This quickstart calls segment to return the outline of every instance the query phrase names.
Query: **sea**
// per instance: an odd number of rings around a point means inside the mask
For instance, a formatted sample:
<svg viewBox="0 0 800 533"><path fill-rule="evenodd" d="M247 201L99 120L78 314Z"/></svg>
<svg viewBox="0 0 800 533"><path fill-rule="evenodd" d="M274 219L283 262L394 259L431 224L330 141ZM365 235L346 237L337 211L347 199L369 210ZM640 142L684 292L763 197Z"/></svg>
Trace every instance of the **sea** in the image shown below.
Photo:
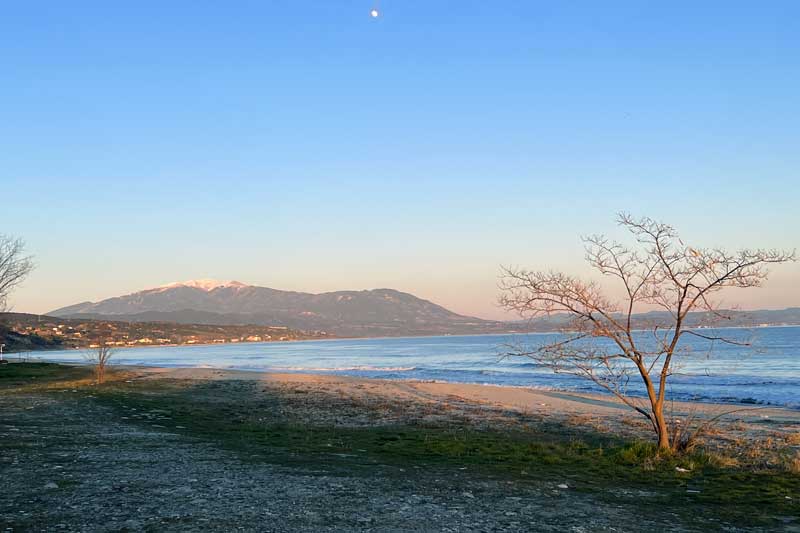
<svg viewBox="0 0 800 533"><path fill-rule="evenodd" d="M604 390L593 382L570 374L556 373L526 357L504 355L513 347L524 346L532 347L559 339L559 334L525 334L521 335L486 335L322 340L305 341L121 348L112 356L115 364L167 367L195 367L260 371L332 374L393 380L413 380L468 383L605 394ZM763 327L751 329L697 330L705 335L720 334L751 346L711 342L689 335L682 337L676 372L669 380L668 393L672 399L754 405L772 405L800 409L800 326L794 327ZM85 362L85 352L77 350L36 353L38 359L64 362ZM629 393L640 396L644 391L634 378L629 385ZM642 342L647 343L647 332L638 332Z"/></svg>

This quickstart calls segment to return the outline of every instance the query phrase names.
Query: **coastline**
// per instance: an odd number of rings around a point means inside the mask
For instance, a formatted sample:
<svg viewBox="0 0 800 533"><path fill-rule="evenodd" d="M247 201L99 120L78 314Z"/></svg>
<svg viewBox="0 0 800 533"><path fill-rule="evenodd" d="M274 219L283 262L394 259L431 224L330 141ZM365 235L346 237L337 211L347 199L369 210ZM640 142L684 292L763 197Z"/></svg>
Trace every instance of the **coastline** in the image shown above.
<svg viewBox="0 0 800 533"><path fill-rule="evenodd" d="M313 342L391 340L458 337L521 336L535 336L558 335L572 332L568 330L525 331L511 330L507 331L484 333L469 333L447 334L380 336L336 336L332 335L318 338L304 338L270 341L248 341L217 343L212 342L172 344L151 344L112 346L114 350L123 350L141 348L165 348L203 346L254 345L290 344ZM688 326L688 330L706 329L715 330L749 330L787 328L800 328L800 324L759 324L748 326L726 326L702 328ZM87 351L93 349L88 347L46 347L33 350L4 352L8 354L32 353L60 351L70 352L79 351ZM652 331L645 328L633 328L631 332L647 332Z"/></svg>
<svg viewBox="0 0 800 533"><path fill-rule="evenodd" d="M334 374L286 373L190 367L165 367L117 366L116 369L126 371L132 380L170 380L197 383L220 382L256 382L288 389L310 389L339 397L354 398L372 403L399 400L404 400L419 404L444 406L449 409L455 405L467 406L471 409L500 411L535 417L574 422L607 432L631 435L647 435L648 428L645 419L613 396L502 385L367 378ZM733 432L752 440L777 432L797 432L800 428L800 411L783 407L697 402L673 402L669 408L675 418L706 420L719 418L719 424L739 428Z"/></svg>
<svg viewBox="0 0 800 533"><path fill-rule="evenodd" d="M471 384L483 387L503 387L571 394L593 394L605 400L612 399L609 394L581 380L543 372L531 361L517 360L507 362L498 356L506 336L488 335L426 337L329 339L255 342L232 344L205 344L154 346L141 346L152 350L118 350L112 361L113 366L148 366L174 368L215 368L253 373L344 375L369 379ZM776 330L765 337L765 346L776 346L774 354L768 357L784 371L772 373L759 366L746 365L746 353L742 356L742 368L730 367L731 356L724 353L720 359L686 368L684 374L675 378L672 397L683 402L725 406L726 410L774 407L800 411L795 394L800 381L785 369L797 368L797 363L789 359L797 346L796 329L783 336ZM80 349L24 354L34 361L84 363ZM643 399L641 387L632 387L630 392ZM788 366L780 366L785 359Z"/></svg>
<svg viewBox="0 0 800 533"><path fill-rule="evenodd" d="M281 381L314 381L318 378L325 378L332 382L344 382L350 380L388 384L401 383L435 389L455 388L471 391L474 398L498 396L494 394L480 394L476 391L487 389L499 389L507 392L499 396L509 398L516 396L508 391L519 391L517 395L522 396L526 394L572 398L576 401L590 400L620 410L631 410L612 395L599 392L580 392L568 389L550 388L545 386L438 380L431 380L416 378L382 378L350 375L336 371L316 371L312 369L244 369L194 365L180 366L166 366L119 363L112 362L109 368L126 371L141 372L149 378L185 379L202 381L215 380L268 381L278 376ZM767 411L772 410L781 413L792 413L787 419L796 419L800 425L800 408L778 404L735 401L676 400L669 403L682 411L709 413L714 416L727 412ZM65 361L29 355L25 360L73 366L90 366L90 362ZM248 344L298 343L303 341L275 341ZM191 347L216 346L218 345L175 345L179 347ZM646 397L631 395L637 401L646 402ZM515 400L510 404L521 404ZM164 346L147 346L153 348Z"/></svg>

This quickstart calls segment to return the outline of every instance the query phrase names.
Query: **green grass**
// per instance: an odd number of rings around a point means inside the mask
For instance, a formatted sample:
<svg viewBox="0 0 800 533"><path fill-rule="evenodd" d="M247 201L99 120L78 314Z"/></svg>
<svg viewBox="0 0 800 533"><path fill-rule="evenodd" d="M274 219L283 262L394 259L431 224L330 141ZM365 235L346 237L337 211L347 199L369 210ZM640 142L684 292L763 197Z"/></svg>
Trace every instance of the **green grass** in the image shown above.
<svg viewBox="0 0 800 533"><path fill-rule="evenodd" d="M23 363L12 362L0 365L0 392L21 387L29 387L46 386L60 383L88 379L91 375L91 371L88 367L63 365L39 362L29 362Z"/></svg>
<svg viewBox="0 0 800 533"><path fill-rule="evenodd" d="M584 491L612 504L619 501L621 491L639 495L641 505L685 516L700 514L753 525L774 525L775 516L797 516L800 499L800 476L778 469L765 471L748 467L718 467L713 458L701 452L688 455L660 456L651 442L626 442L614 437L583 431L570 427L543 424L519 430L485 430L450 426L434 427L417 425L357 427L307 425L286 419L281 408L304 400L305 395L285 395L248 388L231 389L215 384L200 385L159 380L133 383L112 382L100 387L86 387L87 401L97 401L113 408L116 415L136 424L165 426L173 431L237 452L243 459L350 475L374 475L379 467L382 475L405 476L404 469L417 469L457 477L463 475L501 478L522 484L548 482L569 484L571 490ZM52 380L60 371L74 379L74 368L31 367L27 372L20 368L16 379ZM678 473L676 466L690 471Z"/></svg>

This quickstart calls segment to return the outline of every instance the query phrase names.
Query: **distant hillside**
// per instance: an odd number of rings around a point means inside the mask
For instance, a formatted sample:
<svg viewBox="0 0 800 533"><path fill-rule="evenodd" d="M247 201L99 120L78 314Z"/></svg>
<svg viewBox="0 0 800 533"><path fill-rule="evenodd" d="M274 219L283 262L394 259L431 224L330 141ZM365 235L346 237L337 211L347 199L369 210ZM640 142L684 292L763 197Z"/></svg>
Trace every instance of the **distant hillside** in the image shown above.
<svg viewBox="0 0 800 533"><path fill-rule="evenodd" d="M340 336L389 336L482 333L506 331L508 324L459 315L440 306L407 293L389 289L381 289L358 291L341 291L318 294L287 291L247 285L237 282L217 282L209 280L195 280L146 290L97 302L86 302L55 310L47 314L62 317L110 319L126 321L192 323L228 325L251 324L281 326L308 331L323 331Z"/></svg>
<svg viewBox="0 0 800 533"><path fill-rule="evenodd" d="M744 327L800 325L800 308L788 308L780 310L751 310L747 311L725 310L719 312L727 318L722 318L707 312L693 312L688 314L684 322L685 326L692 328L705 327ZM535 332L543 332L558 331L567 326L568 322L566 315L555 315L551 317L540 318L532 321L515 322L520 330ZM649 329L656 326L667 327L671 325L672 318L670 314L664 311L653 311L644 313L634 314L632 322L634 329Z"/></svg>
<svg viewBox="0 0 800 533"><path fill-rule="evenodd" d="M689 313L686 320L686 325L690 327L705 326L749 327L763 325L800 325L800 308L795 307L778 310L757 310L741 311L731 310L723 311L721 313L731 318L722 320L706 312ZM651 312L636 315L637 322L641 324L658 323L666 323L671 316L665 312Z"/></svg>
<svg viewBox="0 0 800 533"><path fill-rule="evenodd" d="M15 352L23 352L36 350L55 349L60 349L64 347L62 340L57 338L44 337L32 332L20 332L5 324L0 323L0 344L4 345L3 349L4 353L9 354Z"/></svg>
<svg viewBox="0 0 800 533"><path fill-rule="evenodd" d="M326 339L331 337L323 332L304 332L280 326L242 325L181 324L162 322L129 322L101 319L80 319L18 313L0 313L0 343L5 343L7 352L49 349L87 348L103 344L118 347L195 344L215 344Z"/></svg>

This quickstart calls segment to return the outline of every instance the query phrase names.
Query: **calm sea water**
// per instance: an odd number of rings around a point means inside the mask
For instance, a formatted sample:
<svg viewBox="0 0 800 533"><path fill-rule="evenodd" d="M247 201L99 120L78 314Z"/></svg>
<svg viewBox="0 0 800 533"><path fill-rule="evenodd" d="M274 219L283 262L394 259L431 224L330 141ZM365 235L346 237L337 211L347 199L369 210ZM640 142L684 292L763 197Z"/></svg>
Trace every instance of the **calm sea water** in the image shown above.
<svg viewBox="0 0 800 533"><path fill-rule="evenodd" d="M508 344L521 342L531 345L554 340L558 335L499 335L339 340L234 344L199 346L129 348L119 350L114 356L115 364L185 367L206 367L260 371L324 373L387 379L407 379L504 385L587 392L604 392L597 385L573 376L553 373L528 359L499 357ZM780 405L800 409L800 327L777 327L748 330L728 329L724 335L754 342L753 348L715 343L711 351L708 342L693 340L683 345L693 349L692 355L684 359L680 374L672 377L670 391L674 399ZM41 359L75 362L83 361L83 353L75 350L41 353ZM641 389L632 388L635 393L641 393Z"/></svg>

